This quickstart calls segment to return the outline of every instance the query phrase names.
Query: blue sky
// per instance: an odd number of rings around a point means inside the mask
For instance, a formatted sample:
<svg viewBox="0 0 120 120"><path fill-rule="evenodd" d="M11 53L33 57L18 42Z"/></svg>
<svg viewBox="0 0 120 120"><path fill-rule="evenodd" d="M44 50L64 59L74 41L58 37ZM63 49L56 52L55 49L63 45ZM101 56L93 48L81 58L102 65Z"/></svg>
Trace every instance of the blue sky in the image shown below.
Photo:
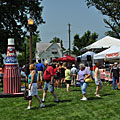
<svg viewBox="0 0 120 120"><path fill-rule="evenodd" d="M93 7L92 7L88 9L87 4L86 6L85 0L43 0L42 4L44 7L43 11L42 16L46 23L39 26L38 30L40 31L40 37L43 43L44 42L48 42L53 39L54 36L58 37L63 40L63 44L66 49L68 48L68 40L69 42L68 33L68 25L70 22L71 26L71 48L72 50L72 45L73 39L75 34L79 34L81 36L88 30L92 31L90 32L95 32L99 34L99 39L105 36L104 33L109 30L105 28L105 25L103 21L103 18L106 18L98 10Z"/></svg>

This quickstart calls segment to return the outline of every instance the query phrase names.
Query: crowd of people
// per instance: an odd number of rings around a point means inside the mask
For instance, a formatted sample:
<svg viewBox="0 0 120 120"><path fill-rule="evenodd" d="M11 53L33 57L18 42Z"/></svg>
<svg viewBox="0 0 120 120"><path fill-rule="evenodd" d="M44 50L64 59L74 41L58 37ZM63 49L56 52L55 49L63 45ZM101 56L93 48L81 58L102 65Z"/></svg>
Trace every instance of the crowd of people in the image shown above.
<svg viewBox="0 0 120 120"><path fill-rule="evenodd" d="M91 70L90 68L85 66L84 64L80 64L78 68L75 67L75 64L61 63L57 63L51 64L47 61L45 61L44 65L39 59L39 63L37 64L30 64L29 67L30 73L28 76L28 82L29 96L31 96L30 101L29 99L29 104L27 109L31 109L32 103L32 96L35 96L40 103L40 107L45 107L44 103L46 98L47 90L52 94L55 99L56 102L60 102L59 101L55 92L55 88L62 88L64 83L64 88L65 86L67 90L65 91L70 92L70 85L76 85L76 81L79 81L80 83L82 94L83 96L81 100L86 101L87 101L87 97L86 96L88 83L84 80L88 78L93 75L91 75ZM100 78L100 73L99 68L101 64L97 62L95 72L95 77L96 91L95 93L96 97L100 97L99 92L103 85L102 86L102 82ZM40 81L44 81L45 83L44 82L43 92L43 96L42 101L38 95L38 89L37 91L38 85L36 84Z"/></svg>
<svg viewBox="0 0 120 120"><path fill-rule="evenodd" d="M39 63L27 64L25 68L25 72L22 71L22 69L20 69L21 73L22 76L26 76L28 84L28 89L29 103L27 109L31 109L32 103L32 96L36 96L35 97L38 101L40 103L40 107L45 107L44 103L46 98L47 91L51 92L51 93L55 99L55 102L59 102L59 100L55 92L55 89L60 89L58 88L66 87L66 91L69 92L70 92L70 86L72 85L77 86L77 82L81 83L80 84L82 94L82 98L79 100L86 101L87 101L87 95L86 97L87 91L87 87L89 83L90 82L86 82L86 78L87 79L91 77L94 79L94 83L96 84L95 96L98 97L102 97L99 95L99 91L102 89L103 85L101 80L100 73L101 64L100 62L96 63L95 67L94 68L94 76L93 73L93 67L90 67L86 64L80 63L82 64L77 65L64 62L65 63L59 62L61 63L52 63L52 64L46 60L44 63L45 64L41 63L41 59L37 62ZM114 64L110 66L110 76L113 82L113 90L116 90L115 86L116 86L117 83L117 90L119 89L119 71L120 73L119 67L117 62L114 63ZM38 87L40 86L43 90L43 97L41 101L41 99L38 95ZM40 85L39 85L39 84L40 83L45 83ZM3 72L0 71L2 74Z"/></svg>

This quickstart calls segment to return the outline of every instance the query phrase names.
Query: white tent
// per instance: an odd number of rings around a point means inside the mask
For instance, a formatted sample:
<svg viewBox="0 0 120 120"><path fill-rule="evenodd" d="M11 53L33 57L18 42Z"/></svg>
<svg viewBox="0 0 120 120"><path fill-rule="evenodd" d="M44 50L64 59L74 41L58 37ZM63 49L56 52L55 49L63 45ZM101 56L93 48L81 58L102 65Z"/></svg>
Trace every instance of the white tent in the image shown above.
<svg viewBox="0 0 120 120"><path fill-rule="evenodd" d="M94 59L98 59L111 58L116 58L120 57L120 47L116 46L113 46L99 53L94 55Z"/></svg>
<svg viewBox="0 0 120 120"><path fill-rule="evenodd" d="M112 46L120 46L120 39L115 38L108 36L107 36L103 38L88 46L82 49L82 50L87 49L88 50L93 49L104 48L108 48Z"/></svg>
<svg viewBox="0 0 120 120"><path fill-rule="evenodd" d="M89 51L85 53L80 56L77 56L77 58L80 57L82 61L83 60L87 60L87 56L90 55L92 57L93 57L95 53L91 51Z"/></svg>
<svg viewBox="0 0 120 120"><path fill-rule="evenodd" d="M105 55L105 58L120 58L120 47L116 46L115 46L109 50Z"/></svg>
<svg viewBox="0 0 120 120"><path fill-rule="evenodd" d="M91 51L89 51L81 55L81 60L87 60L87 56L89 55L89 56L93 57L95 53Z"/></svg>

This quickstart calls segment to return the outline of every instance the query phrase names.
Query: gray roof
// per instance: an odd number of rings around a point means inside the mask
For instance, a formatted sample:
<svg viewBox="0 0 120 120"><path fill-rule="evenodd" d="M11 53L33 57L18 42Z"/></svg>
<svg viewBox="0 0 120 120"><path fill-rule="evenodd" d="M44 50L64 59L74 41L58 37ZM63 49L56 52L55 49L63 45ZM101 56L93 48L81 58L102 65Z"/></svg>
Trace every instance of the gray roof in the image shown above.
<svg viewBox="0 0 120 120"><path fill-rule="evenodd" d="M36 44L36 50L38 53L38 50L40 55L43 51L46 51L48 47L49 47L54 43L43 43L39 42L37 43ZM60 47L60 43L56 43L59 45Z"/></svg>

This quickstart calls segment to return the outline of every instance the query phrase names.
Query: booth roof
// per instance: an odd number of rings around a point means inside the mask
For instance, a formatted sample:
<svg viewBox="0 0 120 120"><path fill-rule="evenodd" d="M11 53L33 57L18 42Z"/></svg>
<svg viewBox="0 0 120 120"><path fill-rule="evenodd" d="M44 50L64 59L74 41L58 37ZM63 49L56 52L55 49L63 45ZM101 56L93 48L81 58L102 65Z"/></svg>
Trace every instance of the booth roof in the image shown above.
<svg viewBox="0 0 120 120"><path fill-rule="evenodd" d="M86 50L95 49L104 48L108 48L112 46L120 46L120 40L119 39L108 36L105 37L101 39L86 47L82 48L82 50L88 49Z"/></svg>
<svg viewBox="0 0 120 120"><path fill-rule="evenodd" d="M106 54L117 53L115 52L120 52L120 47L116 46L113 46L99 53L94 55L94 59L102 59L106 58Z"/></svg>

